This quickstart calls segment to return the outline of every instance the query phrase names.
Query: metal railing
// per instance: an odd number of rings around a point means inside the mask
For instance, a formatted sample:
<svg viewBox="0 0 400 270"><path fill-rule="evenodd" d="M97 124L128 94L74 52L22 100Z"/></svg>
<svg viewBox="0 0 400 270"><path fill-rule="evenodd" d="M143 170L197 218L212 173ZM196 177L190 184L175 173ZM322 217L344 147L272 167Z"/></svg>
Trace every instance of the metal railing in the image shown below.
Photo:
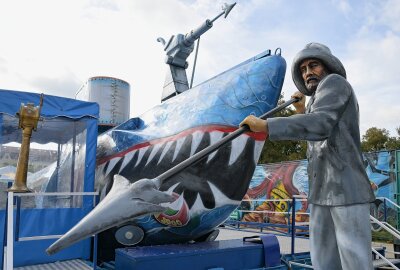
<svg viewBox="0 0 400 270"><path fill-rule="evenodd" d="M400 232L395 228L386 222L382 222L377 219L371 215L370 216L371 223L377 224L382 228L384 229L393 236L400 240Z"/></svg>
<svg viewBox="0 0 400 270"><path fill-rule="evenodd" d="M375 217L371 215L370 217L371 221L371 223L376 224L381 228L385 230L394 237L400 240L400 233L397 229L387 222L388 203L398 210L395 212L399 212L400 208L400 206L391 200L385 197L378 197L376 198L382 201L383 201L383 220L379 220L379 211L378 214L378 218Z"/></svg>
<svg viewBox="0 0 400 270"><path fill-rule="evenodd" d="M295 206L297 202L307 201L306 196L298 196L294 195L292 199L261 199L256 200L246 199L241 201L244 202L287 202L291 206L287 209L292 209L289 211L282 211L260 210L248 210L240 209L240 205L236 211L240 213L248 213L271 214L277 214L286 215L286 217L292 217L288 219L288 224L261 222L241 222L237 220L229 220L238 225L251 225L262 225L257 227L263 228L280 227L286 228L290 231L292 227L296 222L293 218L299 215L304 215L309 216L309 213L296 211ZM300 228L295 225L297 229L308 229L308 222L297 222L297 224L306 225L306 226Z"/></svg>
<svg viewBox="0 0 400 270"><path fill-rule="evenodd" d="M308 226L309 222L301 222L301 225L296 224L296 215L309 215L309 213L296 211L296 202L300 202L307 201L307 197L300 195L295 195L290 199L269 199L257 200L246 199L241 201L256 202L287 202L290 206L291 211L283 211L257 210L245 210L237 209L238 212L243 213L249 213L272 214L282 214L287 215L287 224L279 224L262 222L245 222L238 220L233 221L231 220L225 223L226 226L232 225L236 225L236 229L244 231L246 230L240 229L240 225L244 225L244 226L260 228L260 232L263 232L263 229L268 229L273 231L278 232L278 228L282 228L287 229L287 233L279 232L281 234L287 235L291 236L291 254L294 255L295 251L295 237L301 237L301 235L308 235ZM301 230L306 231L301 233L296 231Z"/></svg>
<svg viewBox="0 0 400 270"><path fill-rule="evenodd" d="M291 234L292 241L291 254L294 255L294 240L297 236L295 231L301 227L296 225L296 221L295 219L296 215L309 215L309 213L300 212L296 212L295 208L296 202L301 201L307 201L306 197L302 196L293 196L293 199L259 199L255 200L247 199L242 201L253 202L285 202L289 203L291 207L291 211L284 212L280 212L267 210L245 210L237 209L238 212L243 213L277 214L284 214L290 217L287 225L280 224L262 223L257 226L258 222L246 222L236 221L237 229L240 229L240 225L252 226L256 227L260 227L262 233L262 228L270 228L274 226L287 228L289 233ZM375 216L370 215L370 219L371 223L376 224L380 227L385 230L389 233L394 237L400 240L400 233L397 229L387 222L387 210L388 204L394 207L395 209L400 210L400 206L394 202L387 198L381 197L376 198L383 201L384 211L384 219L385 220L381 221L374 217ZM371 247L372 252L378 257L383 260L386 264L394 269L400 269L395 266L390 260L383 255L378 252L375 248ZM305 268L313 269L312 266L296 262L289 262L291 266L299 266ZM387 252L397 254L396 252ZM305 229L302 226L301 229Z"/></svg>
<svg viewBox="0 0 400 270"><path fill-rule="evenodd" d="M14 262L14 241L28 241L48 239L58 239L63 235L46 235L26 237L19 237L19 229L18 231L19 223L19 204L17 203L16 225L17 231L14 230L14 210L15 202L14 198L26 197L33 196L93 196L93 207L95 207L96 199L100 193L96 192L66 192L32 193L20 193L8 192L6 211L6 226L5 230L6 238L6 244L3 248L3 253L5 256L3 263L3 270L13 270ZM93 269L96 270L97 262L97 236L94 236L93 259Z"/></svg>
<svg viewBox="0 0 400 270"><path fill-rule="evenodd" d="M296 262L289 262L290 267L292 268L292 266L298 266L304 268L310 269L314 269L312 265L309 265Z"/></svg>
<svg viewBox="0 0 400 270"><path fill-rule="evenodd" d="M375 224L386 231L395 238L400 240L400 231L387 222L387 205L388 203L398 210L396 212L400 211L400 206L391 200L385 197L377 197L377 199L382 200L384 209L383 221L378 220L379 216L379 214L378 213L378 218L373 217L375 216L370 215L370 219L372 224ZM372 252L376 255L391 267L396 270L400 268L398 268L388 259L384 256L378 252L377 252L375 248L372 247ZM398 252L384 251L386 252L395 254L399 254Z"/></svg>
<svg viewBox="0 0 400 270"><path fill-rule="evenodd" d="M388 202L399 210L400 210L400 206L391 200L385 197L378 197L375 199L379 199L384 201L384 205L386 201L387 202Z"/></svg>
<svg viewBox="0 0 400 270"><path fill-rule="evenodd" d="M396 270L400 270L398 267L397 267L384 256L378 252L375 248L372 247L371 249L374 254L384 261L394 269Z"/></svg>

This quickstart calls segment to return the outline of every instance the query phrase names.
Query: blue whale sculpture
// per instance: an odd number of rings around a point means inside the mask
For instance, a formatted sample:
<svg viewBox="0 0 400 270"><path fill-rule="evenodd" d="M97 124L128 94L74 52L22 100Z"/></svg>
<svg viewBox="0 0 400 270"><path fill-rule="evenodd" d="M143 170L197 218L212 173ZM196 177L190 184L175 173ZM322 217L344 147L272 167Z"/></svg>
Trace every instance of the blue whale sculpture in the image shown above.
<svg viewBox="0 0 400 270"><path fill-rule="evenodd" d="M235 130L243 119L250 114L258 116L275 107L280 95L286 69L285 60L278 54L272 55L267 51L242 63L223 73L156 106L139 117L131 119L117 127L99 136L98 142L96 178L96 189L101 192L102 202L83 220L48 249L49 253L53 253L81 239L105 230L100 236L100 244L103 248L112 250L119 245L111 235L117 232L116 226L120 228L130 226L138 229L143 234L132 243L137 244L156 244L179 243L202 239L228 218L230 214L240 203L247 190L264 143L265 134L247 132L190 167L163 182L160 187L148 187L148 182L144 184L146 192L141 195L128 191L134 185L142 185L141 179L152 179ZM140 203L127 205L121 201L134 200ZM161 199L160 192L168 195ZM125 233L127 240L133 236Z"/></svg>

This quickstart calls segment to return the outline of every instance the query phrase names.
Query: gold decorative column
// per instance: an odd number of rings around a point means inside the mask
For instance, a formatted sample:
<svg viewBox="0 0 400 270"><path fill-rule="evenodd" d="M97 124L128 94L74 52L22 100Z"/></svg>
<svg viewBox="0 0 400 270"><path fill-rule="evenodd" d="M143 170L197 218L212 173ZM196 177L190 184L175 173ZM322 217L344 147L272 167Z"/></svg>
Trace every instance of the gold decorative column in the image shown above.
<svg viewBox="0 0 400 270"><path fill-rule="evenodd" d="M12 187L7 190L10 192L14 192L18 193L27 192L31 192L27 187L27 177L29 157L30 143L31 136L33 130L36 131L38 122L40 118L40 111L42 106L43 100L43 93L40 98L40 105L35 107L33 103L26 103L28 104L21 103L20 109L17 115L19 118L19 126L22 130L22 141L18 160L15 178Z"/></svg>

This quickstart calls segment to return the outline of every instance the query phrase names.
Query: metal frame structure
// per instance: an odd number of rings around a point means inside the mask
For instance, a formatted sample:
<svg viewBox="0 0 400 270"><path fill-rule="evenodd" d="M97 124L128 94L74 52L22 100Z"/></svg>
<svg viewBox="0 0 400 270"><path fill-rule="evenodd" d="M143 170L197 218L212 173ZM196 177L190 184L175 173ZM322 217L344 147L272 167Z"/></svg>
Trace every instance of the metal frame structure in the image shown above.
<svg viewBox="0 0 400 270"><path fill-rule="evenodd" d="M298 195L294 195L292 199L277 199L255 200L242 200L245 201L273 201L271 202L281 201L290 202L291 208L291 212L282 212L266 211L238 210L236 211L243 212L271 213L283 213L291 216L289 220L287 225L280 224L266 223L252 222L230 221L225 222L225 225L236 225L236 229L241 230L239 225L245 225L251 227L255 227L260 228L261 233L266 228L273 231L280 232L277 234L287 235L291 235L291 255L294 255L295 251L295 237L304 237L304 235L308 235L308 231L309 227L302 225L296 225L296 221L295 219L296 215L309 215L309 213L298 213L295 208L296 202L301 201L307 201L305 196ZM275 229L276 228L287 228L288 233L284 233ZM301 233L296 233L296 230L304 230L307 232Z"/></svg>
<svg viewBox="0 0 400 270"><path fill-rule="evenodd" d="M372 247L372 251L375 255L376 256L378 257L387 263L391 267L396 270L399 270L399 268L397 267L384 256L378 252L375 248Z"/></svg>
<svg viewBox="0 0 400 270"><path fill-rule="evenodd" d="M295 208L296 207L291 207L292 211L290 212L278 212L283 213L290 215L289 225L253 222L229 221L224 224L228 226L232 225L236 225L236 230L246 231L245 229L241 229L239 225L247 225L245 226L260 228L260 232L263 232L263 229L267 228L275 232L274 227L287 228L288 232L287 234L280 232L279 233L283 235L287 235L290 234L291 238L291 252L290 256L294 257L295 253L295 238L300 236L296 232L297 229L304 229L309 227L307 226L296 226L296 222L295 218L296 214L310 214L308 213L296 213ZM394 202L387 198L383 197L376 198L383 200L384 206L384 220L380 221L376 218L370 215L370 221L385 230L389 233L396 239L400 240L400 231L399 231L387 222L387 210L388 204L393 205L398 211L399 214L400 206ZM291 202L291 205L294 206L297 201L306 201L306 198L303 196L298 196L294 195L292 199L287 199L247 200L242 201L274 201L272 202L280 201ZM371 247L372 252L375 256L379 258L393 269L400 270L397 266L396 266L388 259L375 248ZM305 264L297 262L289 261L289 267L301 267L309 269L313 269L312 266ZM237 210L240 212L273 213L279 213L272 211L261 211L241 210ZM400 253L396 252L392 252L395 254L400 254Z"/></svg>
<svg viewBox="0 0 400 270"><path fill-rule="evenodd" d="M166 54L165 63L169 65L167 72L162 95L162 102L191 88L192 88L199 46L199 39L203 34L213 27L214 22L224 14L225 19L236 4L234 3L229 5L225 3L222 8L222 12L212 19L208 19L201 24L200 26L186 34L179 34L171 36L169 40L167 41L160 37L156 39L163 45ZM187 59L194 49L194 42L197 40L196 52L194 64L192 71L191 81L189 86L186 71L188 64Z"/></svg>
<svg viewBox="0 0 400 270"><path fill-rule="evenodd" d="M20 204L18 202L21 197L38 196L93 196L93 208L95 207L99 193L97 192L59 192L37 193L20 193L8 192L6 214L6 227L5 231L6 237L6 244L3 248L3 254L5 254L4 267L1 269L8 270L12 270L14 265L14 242L19 241L30 241L48 239L58 239L63 235L52 235L25 237L19 237L19 226ZM94 235L93 256L93 270L96 270L97 266L97 235ZM14 229L14 207L16 204L16 218L15 216L16 224Z"/></svg>

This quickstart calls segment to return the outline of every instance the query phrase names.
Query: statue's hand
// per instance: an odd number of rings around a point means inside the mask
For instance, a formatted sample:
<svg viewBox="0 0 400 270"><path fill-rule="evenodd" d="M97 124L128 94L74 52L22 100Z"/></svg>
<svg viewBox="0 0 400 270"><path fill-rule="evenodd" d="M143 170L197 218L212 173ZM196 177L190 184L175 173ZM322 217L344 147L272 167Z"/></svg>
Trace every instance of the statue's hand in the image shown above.
<svg viewBox="0 0 400 270"><path fill-rule="evenodd" d="M246 117L240 124L241 127L245 125L249 126L250 130L254 132L266 132L268 137L268 130L267 121L259 118L252 115L250 115Z"/></svg>
<svg viewBox="0 0 400 270"><path fill-rule="evenodd" d="M304 94L299 91L296 91L296 92L292 94L291 98L299 98L301 99L297 102L293 103L294 108L295 106L296 111L298 114L302 114L305 113L305 104L306 98Z"/></svg>

